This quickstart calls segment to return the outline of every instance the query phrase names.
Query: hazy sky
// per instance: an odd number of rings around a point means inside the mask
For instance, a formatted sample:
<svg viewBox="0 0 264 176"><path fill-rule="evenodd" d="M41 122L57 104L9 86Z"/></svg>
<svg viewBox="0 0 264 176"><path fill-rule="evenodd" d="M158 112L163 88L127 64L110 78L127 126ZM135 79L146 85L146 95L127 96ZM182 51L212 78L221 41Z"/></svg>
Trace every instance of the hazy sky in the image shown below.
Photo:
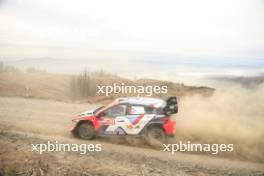
<svg viewBox="0 0 264 176"><path fill-rule="evenodd" d="M99 68L104 61L110 63L118 61L122 65L136 61L143 60L145 64L166 60L160 64L173 63L185 60L201 64L215 63L228 62L240 63L246 60L246 63L253 62L264 64L264 0L258 0L173 0L135 0L131 1L121 0L51 0L0 0L0 60L10 61L27 58L39 58L74 59L81 60L85 63L97 60L94 66Z"/></svg>

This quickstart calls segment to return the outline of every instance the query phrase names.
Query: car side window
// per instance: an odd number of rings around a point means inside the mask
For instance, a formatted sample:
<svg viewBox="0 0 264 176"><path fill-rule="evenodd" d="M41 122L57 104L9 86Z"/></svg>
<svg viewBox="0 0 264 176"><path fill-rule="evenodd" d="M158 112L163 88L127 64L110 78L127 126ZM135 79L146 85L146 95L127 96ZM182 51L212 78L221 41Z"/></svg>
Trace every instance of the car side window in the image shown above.
<svg viewBox="0 0 264 176"><path fill-rule="evenodd" d="M126 115L126 105L119 105L112 107L108 109L104 112L105 116L109 117L113 117L122 116Z"/></svg>
<svg viewBox="0 0 264 176"><path fill-rule="evenodd" d="M146 114L163 114L163 109L161 108L156 108L148 106L145 107Z"/></svg>
<svg viewBox="0 0 264 176"><path fill-rule="evenodd" d="M128 109L128 115L134 115L145 114L145 110L144 106L131 105L133 106L129 106Z"/></svg>

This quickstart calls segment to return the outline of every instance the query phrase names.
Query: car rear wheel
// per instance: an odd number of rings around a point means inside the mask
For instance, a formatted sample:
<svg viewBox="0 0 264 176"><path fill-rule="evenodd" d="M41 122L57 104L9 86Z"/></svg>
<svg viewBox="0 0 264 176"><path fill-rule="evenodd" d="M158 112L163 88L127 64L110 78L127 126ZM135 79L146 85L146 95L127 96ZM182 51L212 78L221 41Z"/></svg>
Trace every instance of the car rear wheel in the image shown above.
<svg viewBox="0 0 264 176"><path fill-rule="evenodd" d="M83 123L79 125L78 129L78 133L80 137L80 138L88 140L93 139L95 136L95 130L93 126L94 125L92 125L88 123Z"/></svg>
<svg viewBox="0 0 264 176"><path fill-rule="evenodd" d="M150 127L147 132L146 137L147 137L147 141L151 146L158 147L158 148L162 146L163 142L164 144L166 140L166 137L164 132L162 128L158 127Z"/></svg>

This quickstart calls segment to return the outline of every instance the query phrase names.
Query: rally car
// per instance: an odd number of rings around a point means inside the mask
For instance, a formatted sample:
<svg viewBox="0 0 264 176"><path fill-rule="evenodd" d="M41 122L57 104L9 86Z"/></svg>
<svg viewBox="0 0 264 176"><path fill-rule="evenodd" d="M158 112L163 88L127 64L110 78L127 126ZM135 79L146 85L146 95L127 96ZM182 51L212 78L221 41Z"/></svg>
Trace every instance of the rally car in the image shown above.
<svg viewBox="0 0 264 176"><path fill-rule="evenodd" d="M156 145L157 142L164 142L168 136L174 136L176 129L176 122L170 119L171 114L176 114L178 111L177 97L170 97L165 101L161 99L154 98L136 97L122 97L116 99L110 104L106 106L102 106L82 113L72 120L73 124L71 131L74 135L84 139L92 139L98 136L112 136L119 137L130 136L145 137L151 145Z"/></svg>

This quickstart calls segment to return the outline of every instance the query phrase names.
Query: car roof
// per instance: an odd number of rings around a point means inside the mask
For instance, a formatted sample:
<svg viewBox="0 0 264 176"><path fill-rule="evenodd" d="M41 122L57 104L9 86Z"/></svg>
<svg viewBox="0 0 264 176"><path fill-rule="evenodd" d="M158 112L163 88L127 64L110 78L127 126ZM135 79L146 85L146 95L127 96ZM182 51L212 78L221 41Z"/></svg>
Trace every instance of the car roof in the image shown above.
<svg viewBox="0 0 264 176"><path fill-rule="evenodd" d="M163 107L167 104L166 103L164 100L156 98L142 97L122 97L115 99L115 102L118 102L118 104L123 103L125 103L137 105L152 106L156 108Z"/></svg>

